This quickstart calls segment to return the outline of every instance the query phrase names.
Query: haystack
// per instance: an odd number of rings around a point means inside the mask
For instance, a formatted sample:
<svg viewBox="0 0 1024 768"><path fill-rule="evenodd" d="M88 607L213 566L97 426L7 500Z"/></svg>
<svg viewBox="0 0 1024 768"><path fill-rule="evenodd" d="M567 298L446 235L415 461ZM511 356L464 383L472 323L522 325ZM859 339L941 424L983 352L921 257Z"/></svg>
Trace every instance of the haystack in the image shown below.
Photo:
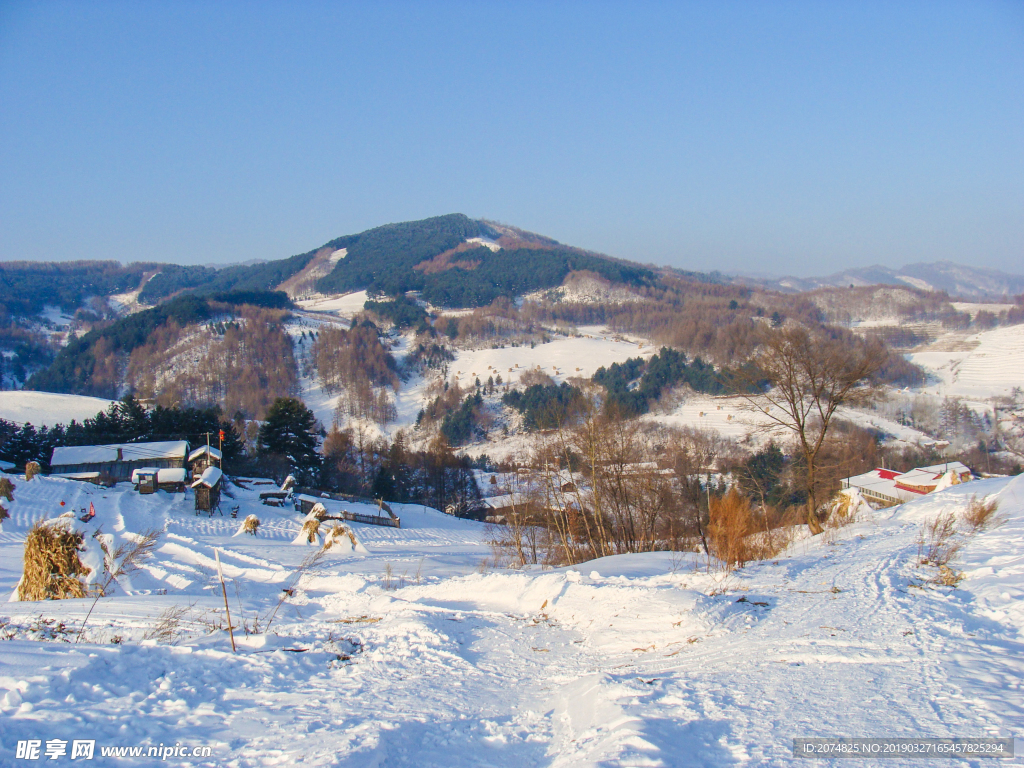
<svg viewBox="0 0 1024 768"><path fill-rule="evenodd" d="M298 541L301 543L314 544L319 544L319 537L320 521L315 518L307 518L303 524Z"/></svg>
<svg viewBox="0 0 1024 768"><path fill-rule="evenodd" d="M351 529L344 525L339 523L335 523L324 539L324 549L346 552L354 550L357 543L355 536Z"/></svg>
<svg viewBox="0 0 1024 768"><path fill-rule="evenodd" d="M90 570L81 562L80 555L84 550L84 535L73 528L73 522L65 518L52 521L37 521L27 535L24 552L24 572L17 591L19 600L26 601L49 599L81 598L87 595L86 584L78 577L89 574Z"/></svg>
<svg viewBox="0 0 1024 768"><path fill-rule="evenodd" d="M41 467L39 463L35 461L30 461L26 463L25 476L26 481L30 481L35 476L41 473Z"/></svg>
<svg viewBox="0 0 1024 768"><path fill-rule="evenodd" d="M256 536L261 521L254 515L250 513L245 519L242 525L241 530L246 533Z"/></svg>
<svg viewBox="0 0 1024 768"><path fill-rule="evenodd" d="M317 502L313 507L304 520L302 527L298 535L293 541L294 544L320 544L320 527L323 520L329 513L322 503Z"/></svg>
<svg viewBox="0 0 1024 768"><path fill-rule="evenodd" d="M14 489L16 486L6 477L0 477L0 496L10 502L14 502Z"/></svg>

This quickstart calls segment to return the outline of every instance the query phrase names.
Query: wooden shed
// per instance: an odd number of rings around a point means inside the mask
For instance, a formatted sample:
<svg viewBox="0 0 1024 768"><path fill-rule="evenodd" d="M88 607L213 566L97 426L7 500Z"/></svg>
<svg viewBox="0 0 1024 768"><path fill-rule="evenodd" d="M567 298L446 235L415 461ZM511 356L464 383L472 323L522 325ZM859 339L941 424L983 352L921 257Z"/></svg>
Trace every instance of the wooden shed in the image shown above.
<svg viewBox="0 0 1024 768"><path fill-rule="evenodd" d="M156 468L148 467L132 471L131 482L141 494L151 494L158 490L162 490L174 493L185 493L186 470L182 468Z"/></svg>
<svg viewBox="0 0 1024 768"><path fill-rule="evenodd" d="M187 463L192 473L193 479L199 478L206 469L210 467L222 467L222 452L213 446L203 445L191 452L188 456Z"/></svg>
<svg viewBox="0 0 1024 768"><path fill-rule="evenodd" d="M197 514L202 511L212 512L219 507L223 472L217 467L207 467L199 478L193 481L191 486L195 494L195 509Z"/></svg>

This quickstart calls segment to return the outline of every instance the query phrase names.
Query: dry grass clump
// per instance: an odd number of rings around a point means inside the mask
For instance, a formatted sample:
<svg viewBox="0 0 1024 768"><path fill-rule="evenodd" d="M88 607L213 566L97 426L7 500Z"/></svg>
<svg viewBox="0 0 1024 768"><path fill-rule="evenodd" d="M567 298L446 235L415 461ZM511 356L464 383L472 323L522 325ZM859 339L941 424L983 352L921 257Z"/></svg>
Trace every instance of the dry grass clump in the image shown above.
<svg viewBox="0 0 1024 768"><path fill-rule="evenodd" d="M939 515L934 519L925 523L922 527L918 543L918 560L921 565L945 566L958 554L964 543L958 535L957 520L954 512L948 512Z"/></svg>
<svg viewBox="0 0 1024 768"><path fill-rule="evenodd" d="M26 481L30 481L35 476L41 473L41 467L39 463L35 461L30 461L26 463L25 476Z"/></svg>
<svg viewBox="0 0 1024 768"><path fill-rule="evenodd" d="M18 600L27 601L50 599L82 598L87 596L87 588L79 577L91 571L80 562L79 553L83 551L84 536L66 525L63 521L51 522L40 520L35 523L26 538L24 553L24 573L18 588Z"/></svg>
<svg viewBox="0 0 1024 768"><path fill-rule="evenodd" d="M243 532L256 536L260 525L260 520L255 515L251 514L244 519L242 527Z"/></svg>
<svg viewBox="0 0 1024 768"><path fill-rule="evenodd" d="M740 567L751 561L769 559L775 556L784 546L783 538L770 530L766 531L744 495L732 487L723 497L710 499L709 520L707 534L709 549L729 569Z"/></svg>
<svg viewBox="0 0 1024 768"><path fill-rule="evenodd" d="M974 534L1000 525L1005 522L1005 518L997 516L998 501L994 499L987 502L978 500L976 495L971 498L967 509L961 515L961 519L969 534Z"/></svg>
<svg viewBox="0 0 1024 768"><path fill-rule="evenodd" d="M938 573L928 582L939 586L956 587L965 577L964 573L951 568L949 564L958 554L971 537L988 529L996 527L1005 522L1005 518L996 515L998 500L980 501L973 495L966 509L958 515L951 511L940 514L922 526L918 542L918 564L938 567Z"/></svg>
<svg viewBox="0 0 1024 768"><path fill-rule="evenodd" d="M165 644L175 644L182 632L182 625L186 617L190 613L192 606L171 606L160 615L154 624L143 636L143 640L153 640Z"/></svg>
<svg viewBox="0 0 1024 768"><path fill-rule="evenodd" d="M845 493L840 493L832 504L830 509L830 513L825 523L826 527L835 528L840 528L851 524L857 521L857 512L860 506L860 498L855 499L851 494Z"/></svg>
<svg viewBox="0 0 1024 768"><path fill-rule="evenodd" d="M946 565L940 565L938 573L933 580L935 584L948 587L956 587L965 577L964 573L951 568Z"/></svg>

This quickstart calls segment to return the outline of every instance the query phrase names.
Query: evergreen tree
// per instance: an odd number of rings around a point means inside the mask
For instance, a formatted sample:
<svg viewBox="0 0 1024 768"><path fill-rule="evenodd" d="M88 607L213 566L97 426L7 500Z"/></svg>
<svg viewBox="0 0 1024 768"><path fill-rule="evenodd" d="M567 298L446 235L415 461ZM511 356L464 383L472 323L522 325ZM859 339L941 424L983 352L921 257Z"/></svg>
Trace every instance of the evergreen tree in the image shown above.
<svg viewBox="0 0 1024 768"><path fill-rule="evenodd" d="M317 450L318 440L316 416L299 400L292 398L277 398L269 408L265 422L260 427L258 439L258 451L266 466L287 466L287 470L303 483L311 484L316 482L321 464L321 457Z"/></svg>

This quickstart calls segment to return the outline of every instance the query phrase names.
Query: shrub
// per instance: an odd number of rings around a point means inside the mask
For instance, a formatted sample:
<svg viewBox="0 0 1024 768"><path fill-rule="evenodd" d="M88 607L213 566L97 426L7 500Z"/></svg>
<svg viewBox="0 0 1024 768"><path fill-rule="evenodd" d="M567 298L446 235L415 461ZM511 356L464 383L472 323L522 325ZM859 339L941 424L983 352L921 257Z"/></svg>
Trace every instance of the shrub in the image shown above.
<svg viewBox="0 0 1024 768"><path fill-rule="evenodd" d="M747 498L734 487L720 498L711 497L707 532L709 549L727 568L741 567L751 561L768 559L775 556L785 545L782 537L773 536L770 532L762 530Z"/></svg>
<svg viewBox="0 0 1024 768"><path fill-rule="evenodd" d="M996 516L998 501L994 499L987 502L978 500L976 496L972 496L967 509L962 513L961 518L969 533L974 534L999 525L1003 523L1006 519Z"/></svg>
<svg viewBox="0 0 1024 768"><path fill-rule="evenodd" d="M958 553L963 545L962 539L958 536L956 516L952 511L938 515L935 519L925 523L922 527L918 543L918 562L923 565L946 566Z"/></svg>

